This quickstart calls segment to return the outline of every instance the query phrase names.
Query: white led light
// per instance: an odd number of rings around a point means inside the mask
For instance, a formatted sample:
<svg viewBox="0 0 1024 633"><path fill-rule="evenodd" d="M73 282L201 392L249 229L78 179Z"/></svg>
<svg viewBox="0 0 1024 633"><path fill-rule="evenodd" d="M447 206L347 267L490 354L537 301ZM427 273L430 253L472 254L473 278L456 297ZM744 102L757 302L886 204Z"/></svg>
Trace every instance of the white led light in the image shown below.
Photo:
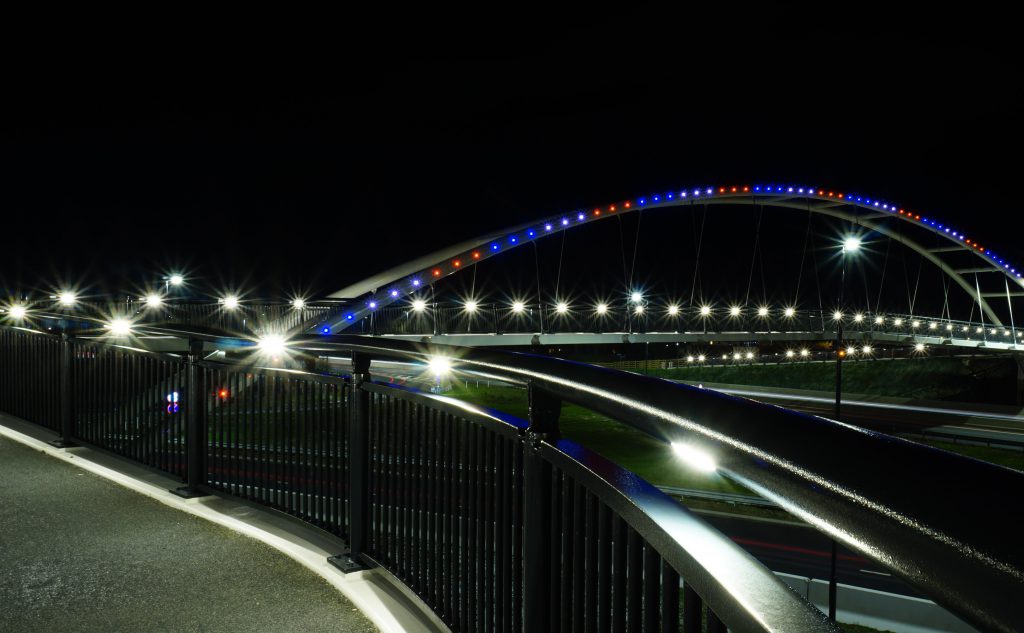
<svg viewBox="0 0 1024 633"><path fill-rule="evenodd" d="M705 355L701 354L697 357L698 362L705 362L706 358Z"/></svg>
<svg viewBox="0 0 1024 633"><path fill-rule="evenodd" d="M76 295L72 292L68 291L62 291L57 297L59 302L62 306L69 307L73 306L77 303L77 299Z"/></svg>
<svg viewBox="0 0 1024 633"><path fill-rule="evenodd" d="M706 305L700 307L700 315L705 317L711 314L711 307Z"/></svg>
<svg viewBox="0 0 1024 633"><path fill-rule="evenodd" d="M515 301L512 305L512 311L518 314L524 312L525 308L525 304L521 301Z"/></svg>
<svg viewBox="0 0 1024 633"><path fill-rule="evenodd" d="M634 311L636 315L642 315L644 312L644 307L641 305L636 305Z"/></svg>
<svg viewBox="0 0 1024 633"><path fill-rule="evenodd" d="M843 314L842 312L837 310L833 312L832 317L834 321L841 321L843 318Z"/></svg>
<svg viewBox="0 0 1024 633"><path fill-rule="evenodd" d="M566 314L569 309L568 304L564 302L558 302L556 305L556 312L559 314Z"/></svg>
<svg viewBox="0 0 1024 633"><path fill-rule="evenodd" d="M145 302L148 307L159 307L162 303L162 299L159 295L155 294L150 294L145 298Z"/></svg>
<svg viewBox="0 0 1024 633"><path fill-rule="evenodd" d="M674 442L671 445L674 452L689 466L701 472L714 472L717 468L715 461L711 455L702 449L688 443Z"/></svg>
<svg viewBox="0 0 1024 633"><path fill-rule="evenodd" d="M474 313L478 307L478 303L474 300L467 300L464 305L464 310L468 313Z"/></svg>
<svg viewBox="0 0 1024 633"><path fill-rule="evenodd" d="M632 302L637 303L641 302L643 298L641 293L637 291L633 291L635 292L632 292L630 297Z"/></svg>
<svg viewBox="0 0 1024 633"><path fill-rule="evenodd" d="M858 323L862 322L864 318L862 314L858 313L854 315L854 321Z"/></svg>
<svg viewBox="0 0 1024 633"><path fill-rule="evenodd" d="M285 339L281 334L269 334L258 340L258 348L267 355L276 356L283 354L287 347Z"/></svg>
<svg viewBox="0 0 1024 633"><path fill-rule="evenodd" d="M730 316L735 317L739 316L740 314L740 307L738 306L734 306L730 307L729 312Z"/></svg>
<svg viewBox="0 0 1024 633"><path fill-rule="evenodd" d="M788 318L791 318L795 316L795 309L791 307L787 307L784 311L784 316Z"/></svg>
<svg viewBox="0 0 1024 633"><path fill-rule="evenodd" d="M179 286L183 284L184 280L183 276L179 274L174 274L169 277L170 284L175 286Z"/></svg>
<svg viewBox="0 0 1024 633"><path fill-rule="evenodd" d="M805 349L801 349L800 352L801 357L805 357L809 356L809 350Z"/></svg>
<svg viewBox="0 0 1024 633"><path fill-rule="evenodd" d="M769 309L763 306L758 308L758 316L762 317L766 317L769 313Z"/></svg>
<svg viewBox="0 0 1024 633"><path fill-rule="evenodd" d="M292 306L296 309L303 309L306 304L305 300L301 298L296 298L291 302Z"/></svg>
<svg viewBox="0 0 1024 633"><path fill-rule="evenodd" d="M27 313L27 309L23 306L19 305L15 305L9 308L8 312L11 318L18 320L25 318Z"/></svg>
<svg viewBox="0 0 1024 633"><path fill-rule="evenodd" d="M926 346L922 343L916 343L914 347L915 351L920 352L924 351L925 347Z"/></svg>
<svg viewBox="0 0 1024 633"><path fill-rule="evenodd" d="M846 348L846 353L849 355L854 355L856 351L855 347L851 346L850 346Z"/></svg>
<svg viewBox="0 0 1024 633"><path fill-rule="evenodd" d="M227 309L234 309L238 307L239 301L238 296L230 295L223 298L222 301L223 306Z"/></svg>
<svg viewBox="0 0 1024 633"><path fill-rule="evenodd" d="M114 318L107 326L107 327L113 335L122 336L129 335L131 332L131 323L129 320L122 318Z"/></svg>
<svg viewBox="0 0 1024 633"><path fill-rule="evenodd" d="M879 324L880 325L884 323L884 317L880 316L876 316L874 320L875 324Z"/></svg>
<svg viewBox="0 0 1024 633"><path fill-rule="evenodd" d="M449 358L442 356L432 356L427 363L430 370L435 376L440 377L451 372L452 368L451 362Z"/></svg>
<svg viewBox="0 0 1024 633"><path fill-rule="evenodd" d="M678 306L673 304L669 306L667 311L670 316L674 316L678 315L679 310Z"/></svg>
<svg viewBox="0 0 1024 633"><path fill-rule="evenodd" d="M608 306L603 303L598 303L595 309L598 315L605 315L608 310Z"/></svg>
<svg viewBox="0 0 1024 633"><path fill-rule="evenodd" d="M862 347L862 353L865 354L869 354L872 352L872 348L870 345L866 345Z"/></svg>
<svg viewBox="0 0 1024 633"><path fill-rule="evenodd" d="M787 358L791 358L795 356L795 352L792 350L787 350L785 353L785 354Z"/></svg>
<svg viewBox="0 0 1024 633"><path fill-rule="evenodd" d="M421 299L415 299L412 304L413 310L417 312L423 312L426 308L426 302Z"/></svg>

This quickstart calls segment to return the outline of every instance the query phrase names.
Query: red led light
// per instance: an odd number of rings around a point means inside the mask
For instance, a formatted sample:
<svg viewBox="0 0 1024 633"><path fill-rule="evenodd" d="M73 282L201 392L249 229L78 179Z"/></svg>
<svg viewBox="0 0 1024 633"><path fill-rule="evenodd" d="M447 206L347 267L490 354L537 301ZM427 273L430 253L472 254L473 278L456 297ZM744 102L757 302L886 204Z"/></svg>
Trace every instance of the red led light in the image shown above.
<svg viewBox="0 0 1024 633"><path fill-rule="evenodd" d="M845 196L841 193L839 193L837 197L841 199Z"/></svg>
<svg viewBox="0 0 1024 633"><path fill-rule="evenodd" d="M613 212L616 210L614 205L611 205L609 208L610 211Z"/></svg>
<svg viewBox="0 0 1024 633"><path fill-rule="evenodd" d="M829 192L828 195L830 197L834 197L834 193L833 192Z"/></svg>
<svg viewBox="0 0 1024 633"><path fill-rule="evenodd" d="M594 210L593 214L595 215L593 216L599 216L600 214L600 210Z"/></svg>
<svg viewBox="0 0 1024 633"><path fill-rule="evenodd" d="M732 187L730 191L734 193L737 192L737 187Z"/></svg>
<svg viewBox="0 0 1024 633"><path fill-rule="evenodd" d="M435 269L433 270L433 274L436 278L436 276L440 276L441 272L440 269Z"/></svg>
<svg viewBox="0 0 1024 633"><path fill-rule="evenodd" d="M820 196L824 195L824 191L819 189L818 194Z"/></svg>
<svg viewBox="0 0 1024 633"><path fill-rule="evenodd" d="M744 192L749 192L749 186L744 186L743 189Z"/></svg>
<svg viewBox="0 0 1024 633"><path fill-rule="evenodd" d="M921 216L916 214L915 219L920 220L921 218Z"/></svg>
<svg viewBox="0 0 1024 633"><path fill-rule="evenodd" d="M456 267L460 267L461 265L461 261L459 260L455 260L454 259L453 264Z"/></svg>
<svg viewBox="0 0 1024 633"><path fill-rule="evenodd" d="M724 187L720 187L722 188L719 188L719 193L723 193L725 192L725 188Z"/></svg>
<svg viewBox="0 0 1024 633"><path fill-rule="evenodd" d="M626 201L624 205L625 208L630 208L631 205L630 202Z"/></svg>
<svg viewBox="0 0 1024 633"><path fill-rule="evenodd" d="M220 389L222 390L219 390L218 394L220 398L225 399L227 398L229 394L228 390L224 389Z"/></svg>
<svg viewBox="0 0 1024 633"><path fill-rule="evenodd" d="M473 259L479 259L480 257L480 253L478 252L473 252L472 255Z"/></svg>

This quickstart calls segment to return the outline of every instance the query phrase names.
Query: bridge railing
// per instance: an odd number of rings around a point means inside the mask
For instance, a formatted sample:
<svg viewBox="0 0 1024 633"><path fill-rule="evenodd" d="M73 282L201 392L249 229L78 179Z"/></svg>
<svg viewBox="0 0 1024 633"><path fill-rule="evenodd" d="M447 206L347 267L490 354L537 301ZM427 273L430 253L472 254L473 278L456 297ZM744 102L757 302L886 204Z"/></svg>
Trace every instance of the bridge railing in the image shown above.
<svg viewBox="0 0 1024 633"><path fill-rule="evenodd" d="M831 313L817 310L801 310L789 318L779 310L762 317L750 309L735 317L719 309L703 317L697 308L688 308L673 316L663 309L648 308L639 316L623 306L609 307L603 315L591 309L560 312L553 306L524 305L520 311L514 311L506 304L479 303L471 313L464 306L426 304L420 311L410 306L394 306L381 309L364 318L355 328L354 332L379 335L485 334L664 332L706 332L710 333L741 332L757 333L786 332L830 333L835 331L836 322ZM1017 342L1024 344L1024 331L979 321L969 321L896 313L877 313L866 310L862 312L847 311L843 317L844 330L851 333L930 337L1013 344Z"/></svg>
<svg viewBox="0 0 1024 633"><path fill-rule="evenodd" d="M195 345L184 363L184 427L171 446L184 446L186 492L216 488L285 510L347 538L352 551L339 565L379 564L397 575L455 630L551 630L581 627L679 630L680 618L690 627L705 617L711 630L834 630L825 617L729 540L637 477L558 435L558 415L563 401L578 404L673 443L715 456L720 472L770 499L903 578L965 620L984 630L1020 630L1024 617L1014 600L1024 589L1024 557L1012 525L1002 515L1005 491L1024 489L1022 474L861 429L638 375L530 355L447 348L352 336L295 341L292 349L305 354L350 354L354 366L350 379L203 361ZM445 354L457 367L528 385L531 419L524 421L447 398L371 380L373 359L429 360ZM118 415L122 425L89 430L90 418L62 418L66 441L93 433L91 444L114 445L138 417ZM28 370L34 359L15 350L24 338L50 336L8 329L0 354L14 371ZM119 412L138 395L166 390L165 382L143 382L131 391L117 391ZM194 334L190 338L236 345L240 342ZM132 365L108 370L116 383ZM3 394L0 403L17 403L21 396ZM676 599L683 579L682 611ZM78 409L62 399L62 411Z"/></svg>

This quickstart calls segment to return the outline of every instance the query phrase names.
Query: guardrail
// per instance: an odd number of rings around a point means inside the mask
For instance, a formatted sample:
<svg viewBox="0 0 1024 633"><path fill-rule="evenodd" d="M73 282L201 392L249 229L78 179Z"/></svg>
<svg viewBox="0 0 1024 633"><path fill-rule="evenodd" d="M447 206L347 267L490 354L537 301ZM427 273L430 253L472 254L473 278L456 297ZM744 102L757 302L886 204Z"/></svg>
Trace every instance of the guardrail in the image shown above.
<svg viewBox="0 0 1024 633"><path fill-rule="evenodd" d="M703 610L709 630L764 631L836 630L826 619L747 554L656 488L558 435L560 402L573 402L672 442L683 442L715 455L721 471L907 580L930 597L980 629L1010 631L1024 629L1024 616L1015 599L1024 591L1024 557L1013 527L1002 518L1006 490L1024 490L1022 474L876 433L661 380L556 359L347 336L296 340L292 348L308 355L350 353L354 367L350 379L203 362L194 348L185 372L185 493L219 489L277 507L347 538L352 551L338 565L380 564L398 576L455 630L565 630L578 627L678 630L680 576L683 580L682 619L685 630L698 630ZM527 384L531 419L524 421L446 398L371 381L371 359L428 360L436 354L454 354L459 367ZM18 350L37 334L8 330L0 349L0 377L20 372L36 361ZM70 412L60 426L68 442L83 436L77 425L91 423ZM0 409L19 404L22 396L0 392ZM138 417L123 416L122 427L104 431L107 437L125 432ZM176 331L178 337L240 343ZM940 490L942 498L930 499L921 490Z"/></svg>

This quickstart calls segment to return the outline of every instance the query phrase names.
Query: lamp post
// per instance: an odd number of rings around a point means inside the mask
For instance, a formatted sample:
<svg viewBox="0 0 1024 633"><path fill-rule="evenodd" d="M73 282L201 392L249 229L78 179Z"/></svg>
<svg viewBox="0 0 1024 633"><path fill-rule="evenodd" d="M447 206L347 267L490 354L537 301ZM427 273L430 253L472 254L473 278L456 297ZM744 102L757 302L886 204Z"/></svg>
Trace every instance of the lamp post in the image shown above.
<svg viewBox="0 0 1024 633"><path fill-rule="evenodd" d="M847 260L847 254L858 251L861 245L861 240L856 237L847 237L842 244L841 278L839 292L839 305L835 314L836 326L836 345L835 402L834 414L837 422L840 418L841 404L842 364L843 350L842 346L843 328L843 314ZM837 579L836 575L837 559L837 542L832 538L831 547L830 576L829 585L829 619L834 622L836 618Z"/></svg>

